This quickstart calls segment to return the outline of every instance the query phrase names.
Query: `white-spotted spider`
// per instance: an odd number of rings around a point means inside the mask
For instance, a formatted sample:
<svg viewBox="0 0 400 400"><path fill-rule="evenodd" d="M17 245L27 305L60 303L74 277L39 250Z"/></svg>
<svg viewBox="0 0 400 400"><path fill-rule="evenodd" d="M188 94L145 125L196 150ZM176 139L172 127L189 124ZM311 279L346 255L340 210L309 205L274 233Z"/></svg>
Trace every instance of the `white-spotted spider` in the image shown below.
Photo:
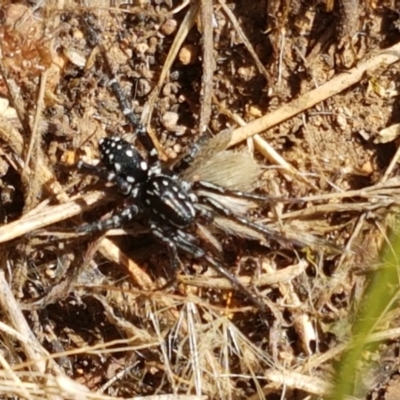
<svg viewBox="0 0 400 400"><path fill-rule="evenodd" d="M118 136L101 139L99 145L101 162L99 167L81 162L77 165L80 170L114 183L127 200L125 208L114 214L111 218L80 227L79 231L90 232L118 228L126 225L131 220L142 217L155 239L166 246L172 270L176 271L179 265L178 253L183 252L197 259L203 259L231 282L235 289L243 293L261 312L266 310L265 302L240 283L236 277L223 266L222 246L211 231L216 229L229 234L255 240L263 241L272 239L281 243L288 242L287 238L266 226L252 221L248 216L251 210L271 202L272 198L244 191L253 186L253 180L257 178L259 168L251 158L239 153L223 152L229 142L230 136L229 132L221 133L202 146L194 146L187 158L172 167L160 161L151 139L137 116L133 113L125 95L115 76L108 83L118 101L123 114L136 131L137 138L149 154L148 161L141 155L135 146ZM234 168L245 168L248 174L247 182L240 182L235 176L224 176L215 182L215 175L206 169L220 169L222 173L235 175ZM113 76L106 53L102 48L104 63L109 75ZM293 245L303 246L304 242L292 238L288 241ZM205 239L214 251L206 251L202 244ZM243 171L235 171L242 181L247 179ZM90 31L91 40L96 41L95 33Z"/></svg>

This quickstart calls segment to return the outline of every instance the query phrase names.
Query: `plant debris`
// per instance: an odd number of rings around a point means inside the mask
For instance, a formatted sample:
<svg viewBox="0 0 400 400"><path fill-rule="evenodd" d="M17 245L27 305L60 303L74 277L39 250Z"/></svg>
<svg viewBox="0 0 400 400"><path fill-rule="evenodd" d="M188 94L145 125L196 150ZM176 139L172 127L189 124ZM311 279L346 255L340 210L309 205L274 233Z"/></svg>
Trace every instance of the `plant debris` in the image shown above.
<svg viewBox="0 0 400 400"><path fill-rule="evenodd" d="M397 83L400 63L400 15L391 2L325 1L179 1L148 0L130 4L86 1L84 5L66 1L61 10L57 2L6 1L0 8L0 230L1 255L0 291L2 354L1 395L25 398L132 398L139 396L181 399L305 399L312 395L326 397L331 389L335 361L346 349L354 316L370 272L379 267L377 256L396 215L400 201ZM136 132L128 125L108 84L111 79L83 21L93 17L113 71L164 161L176 164L206 131L213 137L227 129L233 132L228 151L250 154L262 169L255 192L288 201L273 201L250 215L254 221L307 245L300 248L271 240L248 240L227 235L218 238L225 255L225 266L267 306L267 318L226 280L200 260L181 257L181 267L174 285L165 289L169 266L165 250L137 223L96 235L84 235L76 228L107 216L125 201L111 184L106 188L94 179L80 174L75 164L80 160L96 164L99 138L120 135L134 142ZM397 313L395 308L373 335L392 340L370 357L378 360L373 379L366 375L363 385L370 399L395 397L398 390L398 363L386 361L398 352Z"/></svg>

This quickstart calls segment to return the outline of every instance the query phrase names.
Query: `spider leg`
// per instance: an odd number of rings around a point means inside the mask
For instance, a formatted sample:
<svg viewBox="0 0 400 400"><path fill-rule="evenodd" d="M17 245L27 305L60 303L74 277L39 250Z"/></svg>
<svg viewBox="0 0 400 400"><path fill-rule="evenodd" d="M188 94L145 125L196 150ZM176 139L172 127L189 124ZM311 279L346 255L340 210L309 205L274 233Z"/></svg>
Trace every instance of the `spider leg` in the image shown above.
<svg viewBox="0 0 400 400"><path fill-rule="evenodd" d="M103 52L103 56L108 72L112 78L109 82L109 86L110 86L120 106L122 112L127 121L134 127L140 141L150 156L150 160L158 160L158 154L156 149L146 129L141 122L139 117L132 112L131 106L127 98L116 77L112 72L108 59L104 51Z"/></svg>
<svg viewBox="0 0 400 400"><path fill-rule="evenodd" d="M304 243L300 241L293 238L288 238L280 234L264 225L259 224L251 221L247 218L241 216L234 213L228 208L224 206L214 198L204 197L203 201L211 206L218 212L227 217L229 217L241 224L255 230L255 231L263 234L279 243L285 245L288 241L294 245L299 247L303 247Z"/></svg>
<svg viewBox="0 0 400 400"><path fill-rule="evenodd" d="M237 222L241 225L261 234L273 240L283 246L287 248L289 244L301 248L310 246L316 248L323 248L328 250L331 252L340 254L344 251L341 247L322 238L306 233L300 234L295 232L294 235L290 232L286 235L280 233L261 224L253 222L247 218L233 212L216 199L206 196L199 196L202 200L205 203L212 207L216 212Z"/></svg>
<svg viewBox="0 0 400 400"><path fill-rule="evenodd" d="M153 235L157 240L166 245L169 256L170 256L171 264L173 271L177 270L179 266L179 257L177 251L178 248L188 254L189 254L195 258L200 258L204 256L204 251L193 243L196 240L195 237L181 230L174 228L174 229L152 222L150 225L150 230Z"/></svg>
<svg viewBox="0 0 400 400"><path fill-rule="evenodd" d="M95 20L89 15L84 16L84 22L87 29L88 37L92 46L97 46L99 47L108 74L111 78L108 84L111 88L119 104L121 110L126 119L134 128L141 142L153 160L158 160L158 154L150 136L137 115L133 113L130 103L128 100L126 95L121 87L115 74L107 54L107 50L101 42Z"/></svg>
<svg viewBox="0 0 400 400"><path fill-rule="evenodd" d="M264 303L247 288L237 279L237 277L228 270L213 257L205 252L193 242L196 240L194 236L177 229L177 233L174 238L174 242L177 248L192 256L194 259L204 258L210 266L222 276L229 280L235 290L245 295L247 299L251 301L258 309L264 313L267 311Z"/></svg>
<svg viewBox="0 0 400 400"><path fill-rule="evenodd" d="M132 189L132 185L120 176L114 172L104 167L95 166L82 161L78 161L77 168L81 171L91 175L96 176L103 180L117 184L118 189L122 194L126 194L130 193Z"/></svg>
<svg viewBox="0 0 400 400"><path fill-rule="evenodd" d="M83 232L90 233L94 232L103 231L120 228L137 216L140 212L140 208L135 205L131 205L125 208L120 212L115 214L109 218L104 220L89 224L83 225L77 228L77 232Z"/></svg>
<svg viewBox="0 0 400 400"><path fill-rule="evenodd" d="M161 287L157 290L161 291L173 285L176 281L176 274L179 267L180 260L178 255L177 246L174 240L174 233L169 229L153 222L150 225L150 231L155 238L166 246L170 264L171 274L168 278L167 282Z"/></svg>
<svg viewBox="0 0 400 400"><path fill-rule="evenodd" d="M297 199L290 199L279 197L274 197L252 193L234 190L228 189L222 186L206 181L198 181L193 184L193 190L204 190L209 191L223 195L242 198L259 202L265 202L269 203L278 202L301 202Z"/></svg>
<svg viewBox="0 0 400 400"><path fill-rule="evenodd" d="M154 223L150 223L150 231L155 238L166 246L170 261L171 268L175 278L176 271L179 267L179 258L176 245L174 239L175 236L171 230L153 222Z"/></svg>

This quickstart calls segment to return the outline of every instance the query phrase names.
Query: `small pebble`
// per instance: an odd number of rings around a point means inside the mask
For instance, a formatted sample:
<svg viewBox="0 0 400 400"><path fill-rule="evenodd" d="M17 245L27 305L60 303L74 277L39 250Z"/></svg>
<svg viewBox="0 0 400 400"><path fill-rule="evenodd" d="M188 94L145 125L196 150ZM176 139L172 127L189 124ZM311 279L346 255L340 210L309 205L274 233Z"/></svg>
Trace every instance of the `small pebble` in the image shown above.
<svg viewBox="0 0 400 400"><path fill-rule="evenodd" d="M163 34L168 36L169 35L173 34L176 30L178 25L176 20L174 19L168 19L161 27L161 29L160 29Z"/></svg>
<svg viewBox="0 0 400 400"><path fill-rule="evenodd" d="M198 51L197 47L193 45L188 44L188 45L183 46L180 51L178 57L180 61L183 65L189 65L194 63L197 61Z"/></svg>
<svg viewBox="0 0 400 400"><path fill-rule="evenodd" d="M162 116L162 120L161 121L163 125L166 129L170 131L174 131L176 128L179 116L178 115L176 112L168 111Z"/></svg>

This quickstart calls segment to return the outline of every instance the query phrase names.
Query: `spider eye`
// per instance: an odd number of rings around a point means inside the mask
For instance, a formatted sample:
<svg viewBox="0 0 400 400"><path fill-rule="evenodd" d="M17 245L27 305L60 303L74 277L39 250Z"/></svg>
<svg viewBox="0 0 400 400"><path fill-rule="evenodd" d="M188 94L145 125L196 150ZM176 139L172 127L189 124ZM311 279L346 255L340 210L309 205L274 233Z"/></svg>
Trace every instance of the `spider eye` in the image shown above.
<svg viewBox="0 0 400 400"><path fill-rule="evenodd" d="M147 180L148 172L148 164L133 145L124 140L119 137L114 137L110 138L100 139L99 144L101 159L103 163L106 167L125 179L128 182L132 184L141 183Z"/></svg>

